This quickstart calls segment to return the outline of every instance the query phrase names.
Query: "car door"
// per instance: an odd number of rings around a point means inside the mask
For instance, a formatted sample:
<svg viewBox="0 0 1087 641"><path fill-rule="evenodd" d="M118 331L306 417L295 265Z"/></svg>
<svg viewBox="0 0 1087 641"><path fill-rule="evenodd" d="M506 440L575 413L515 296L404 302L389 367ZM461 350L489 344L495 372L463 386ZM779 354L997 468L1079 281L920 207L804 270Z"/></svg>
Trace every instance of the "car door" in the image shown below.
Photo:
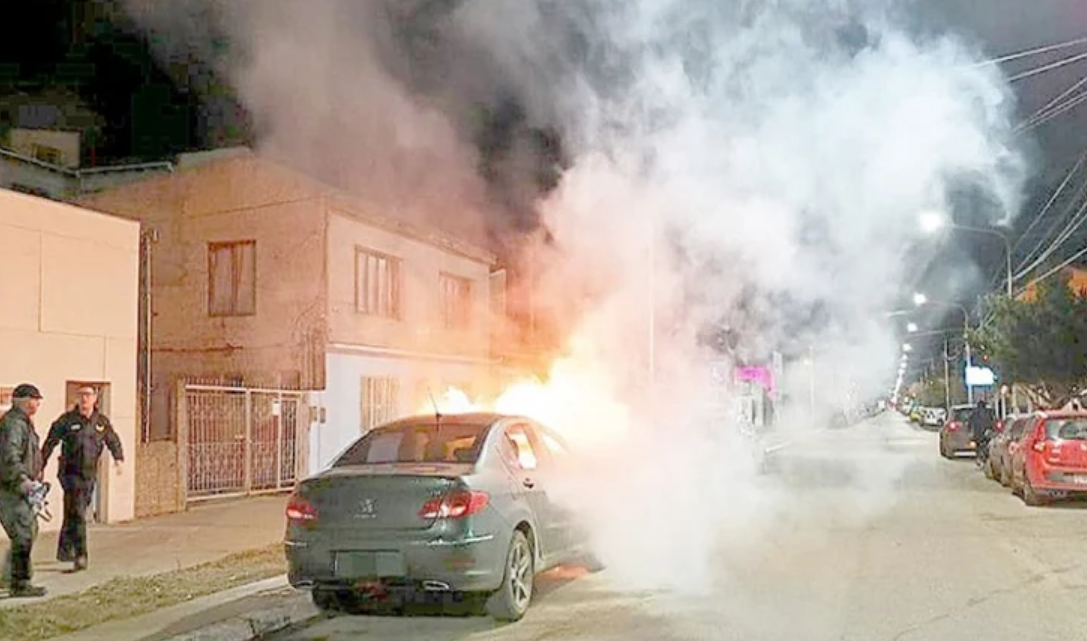
<svg viewBox="0 0 1087 641"><path fill-rule="evenodd" d="M511 449L515 455L515 459L510 466L515 478L515 491L527 504L535 522L537 540L541 558L546 558L554 554L554 544L548 532L549 508L547 497L540 479L540 448L530 425L526 422L519 421L508 424L504 427L503 438L506 446Z"/></svg>
<svg viewBox="0 0 1087 641"><path fill-rule="evenodd" d="M584 546L580 543L584 536L579 535L574 511L570 505L564 505L561 483L571 480L569 476L569 469L573 462L569 451L562 439L546 428L538 424L532 424L531 429L541 455L541 475L548 506L548 521L545 526L557 557L556 562L565 562L572 553Z"/></svg>

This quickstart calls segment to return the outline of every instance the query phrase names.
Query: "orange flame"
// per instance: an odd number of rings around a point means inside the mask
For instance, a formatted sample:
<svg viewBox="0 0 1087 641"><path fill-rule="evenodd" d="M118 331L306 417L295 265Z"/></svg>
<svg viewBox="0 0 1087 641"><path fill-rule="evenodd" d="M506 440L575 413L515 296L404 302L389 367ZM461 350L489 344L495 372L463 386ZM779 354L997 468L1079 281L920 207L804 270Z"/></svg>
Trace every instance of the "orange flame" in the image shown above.
<svg viewBox="0 0 1087 641"><path fill-rule="evenodd" d="M596 368L580 366L572 360L559 360L552 368L546 383L534 378L521 379L510 384L492 400L472 399L466 391L451 386L439 397L422 405L419 412L425 414L433 412L435 403L442 414L455 414L479 411L491 411L504 414L526 416L558 431L572 441L595 443L615 436L625 428L629 419L629 409L615 398L614 392L607 386L608 377Z"/></svg>

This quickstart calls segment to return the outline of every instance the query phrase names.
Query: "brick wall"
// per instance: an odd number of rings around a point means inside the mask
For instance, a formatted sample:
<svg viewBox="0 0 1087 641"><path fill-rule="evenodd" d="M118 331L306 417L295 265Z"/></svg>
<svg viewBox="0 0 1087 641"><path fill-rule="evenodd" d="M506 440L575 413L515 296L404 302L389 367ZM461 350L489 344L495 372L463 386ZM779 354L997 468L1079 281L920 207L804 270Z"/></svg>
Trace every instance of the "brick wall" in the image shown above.
<svg viewBox="0 0 1087 641"><path fill-rule="evenodd" d="M135 516L139 518L185 510L182 491L179 486L180 478L179 471L178 448L176 443L167 441L140 443L138 447L136 461L137 487L135 499Z"/></svg>

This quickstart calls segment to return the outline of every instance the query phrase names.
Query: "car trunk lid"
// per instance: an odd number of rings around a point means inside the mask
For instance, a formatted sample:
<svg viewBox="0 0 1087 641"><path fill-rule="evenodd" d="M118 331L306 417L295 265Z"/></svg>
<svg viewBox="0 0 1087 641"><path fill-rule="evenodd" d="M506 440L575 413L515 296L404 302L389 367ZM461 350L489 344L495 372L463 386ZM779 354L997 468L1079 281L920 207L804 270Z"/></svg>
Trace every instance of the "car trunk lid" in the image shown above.
<svg viewBox="0 0 1087 641"><path fill-rule="evenodd" d="M1087 417L1055 418L1047 420L1046 429L1046 439L1042 454L1048 464L1064 468L1073 468L1087 470Z"/></svg>
<svg viewBox="0 0 1087 641"><path fill-rule="evenodd" d="M313 505L322 528L349 528L355 530L417 530L429 528L436 518L421 515L422 507L430 500L447 494L463 485L460 478L471 473L473 466L465 464L444 464L401 463L391 464L364 465L335 468L315 478L303 482L299 488L299 494Z"/></svg>

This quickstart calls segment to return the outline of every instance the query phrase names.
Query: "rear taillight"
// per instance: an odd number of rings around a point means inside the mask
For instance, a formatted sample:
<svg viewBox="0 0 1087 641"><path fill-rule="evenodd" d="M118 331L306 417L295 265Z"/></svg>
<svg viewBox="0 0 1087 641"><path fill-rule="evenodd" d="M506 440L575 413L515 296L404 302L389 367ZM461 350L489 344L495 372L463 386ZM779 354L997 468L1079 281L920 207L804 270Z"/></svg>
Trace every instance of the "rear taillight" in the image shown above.
<svg viewBox="0 0 1087 641"><path fill-rule="evenodd" d="M948 431L955 431L959 429L960 425L958 422L953 421L948 423L947 427Z"/></svg>
<svg viewBox="0 0 1087 641"><path fill-rule="evenodd" d="M288 520L294 522L312 522L317 520L318 514L316 507L306 499L298 495L292 495L286 508L286 515Z"/></svg>
<svg viewBox="0 0 1087 641"><path fill-rule="evenodd" d="M489 495L483 492L473 491L459 491L439 498L431 499L425 503L418 513L420 517L427 520L438 519L453 519L466 517L481 512L487 505L489 501Z"/></svg>

